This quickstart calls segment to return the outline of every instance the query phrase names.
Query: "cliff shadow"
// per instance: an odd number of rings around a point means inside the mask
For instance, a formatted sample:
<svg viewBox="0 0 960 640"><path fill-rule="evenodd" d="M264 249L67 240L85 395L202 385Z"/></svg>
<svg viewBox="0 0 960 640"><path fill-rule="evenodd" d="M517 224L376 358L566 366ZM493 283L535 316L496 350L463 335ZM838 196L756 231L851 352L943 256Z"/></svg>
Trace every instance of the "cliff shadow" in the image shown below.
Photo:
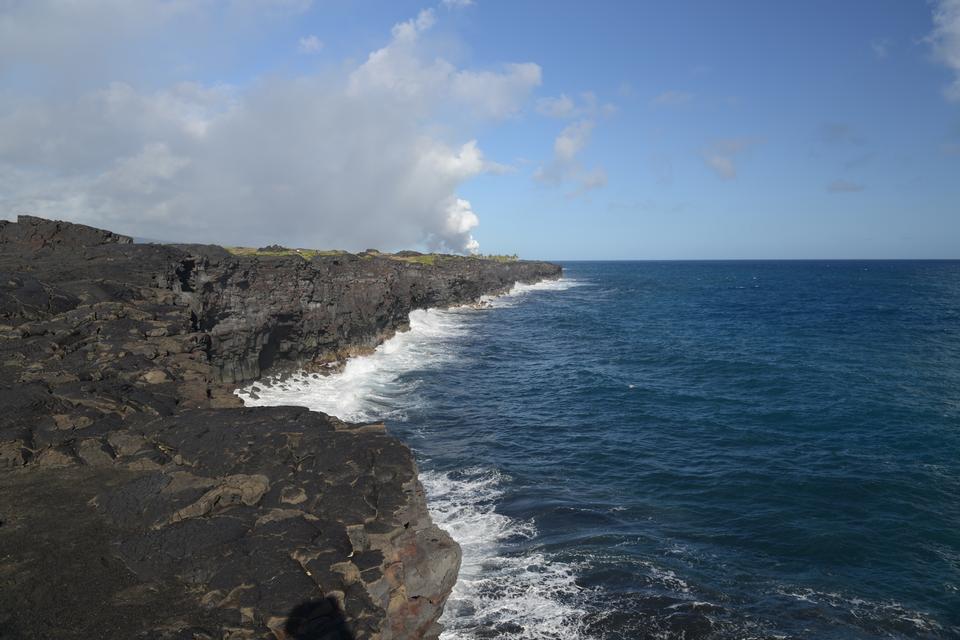
<svg viewBox="0 0 960 640"><path fill-rule="evenodd" d="M343 612L335 598L329 596L325 598L303 602L292 609L287 618L284 625L284 630L288 638L292 640L355 640L355 636L350 630Z"/></svg>
<svg viewBox="0 0 960 640"><path fill-rule="evenodd" d="M290 314L279 314L276 326L272 327L267 334L265 342L258 356L258 365L261 372L264 372L274 364L276 360L282 357L281 350L281 346L295 333L294 316Z"/></svg>

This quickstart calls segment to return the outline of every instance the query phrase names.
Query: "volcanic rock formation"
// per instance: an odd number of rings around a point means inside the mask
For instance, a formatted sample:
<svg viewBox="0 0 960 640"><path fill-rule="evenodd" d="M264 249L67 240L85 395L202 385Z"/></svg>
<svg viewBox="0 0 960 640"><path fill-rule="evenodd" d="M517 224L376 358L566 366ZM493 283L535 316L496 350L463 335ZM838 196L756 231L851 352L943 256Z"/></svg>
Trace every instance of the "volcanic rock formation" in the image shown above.
<svg viewBox="0 0 960 640"><path fill-rule="evenodd" d="M135 244L127 237L80 225L20 215L17 222L0 224L0 638L322 638L391 639L436 637L441 609L456 579L460 558L458 545L430 520L411 452L378 424L356 425L298 407L244 408L232 392L236 384L286 369L322 367L371 348L406 324L411 309L465 303L523 282L560 276L557 265L525 261L505 263L445 255L426 262L382 255L236 256L217 246Z"/></svg>

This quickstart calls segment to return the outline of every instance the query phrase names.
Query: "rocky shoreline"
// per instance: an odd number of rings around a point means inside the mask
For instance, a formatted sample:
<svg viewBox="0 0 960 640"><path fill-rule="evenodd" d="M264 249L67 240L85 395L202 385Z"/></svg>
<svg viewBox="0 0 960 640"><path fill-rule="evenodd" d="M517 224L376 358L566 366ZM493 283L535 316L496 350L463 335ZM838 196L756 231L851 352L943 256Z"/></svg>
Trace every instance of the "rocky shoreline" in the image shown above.
<svg viewBox="0 0 960 640"><path fill-rule="evenodd" d="M20 215L16 223L0 221L0 541L0 638L357 638L432 638L440 632L436 621L456 579L461 554L455 542L430 520L411 451L378 424L358 425L296 407L244 408L232 392L238 385L283 370L330 367L405 328L411 309L476 302L482 295L506 291L512 284L559 277L560 266L538 262L504 262L444 256L426 264L378 255L236 256L218 246L135 244L127 237L80 225Z"/></svg>

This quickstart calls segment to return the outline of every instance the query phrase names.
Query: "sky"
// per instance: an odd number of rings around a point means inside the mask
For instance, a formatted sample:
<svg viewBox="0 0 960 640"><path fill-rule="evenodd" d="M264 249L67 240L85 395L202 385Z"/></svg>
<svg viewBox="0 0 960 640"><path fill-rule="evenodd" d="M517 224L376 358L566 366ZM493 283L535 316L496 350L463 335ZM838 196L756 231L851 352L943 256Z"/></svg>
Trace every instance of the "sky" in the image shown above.
<svg viewBox="0 0 960 640"><path fill-rule="evenodd" d="M960 0L701 1L389 0L0 0L0 219L26 213L90 224L143 238L231 245L501 253L548 259L960 258Z"/></svg>

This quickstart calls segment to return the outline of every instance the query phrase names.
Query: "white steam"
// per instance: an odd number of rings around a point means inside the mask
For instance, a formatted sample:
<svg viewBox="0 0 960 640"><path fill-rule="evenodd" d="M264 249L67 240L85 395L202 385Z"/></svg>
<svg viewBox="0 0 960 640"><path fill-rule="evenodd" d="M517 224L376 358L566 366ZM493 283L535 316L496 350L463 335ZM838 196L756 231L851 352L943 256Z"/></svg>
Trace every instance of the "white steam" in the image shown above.
<svg viewBox="0 0 960 640"><path fill-rule="evenodd" d="M463 199L457 198L451 201L447 208L447 218L445 228L445 235L455 237L465 237L469 238L463 248L475 254L479 248L479 244L469 234L470 230L479 225L479 220L476 214L472 210L469 202Z"/></svg>
<svg viewBox="0 0 960 640"><path fill-rule="evenodd" d="M50 31L50 43L21 38L6 41L0 75L11 80L0 94L0 216L29 213L72 220L157 239L261 245L276 242L298 246L390 249L421 243L443 250L477 251L473 232L480 218L457 193L463 183L482 173L499 171L501 166L486 160L471 132L476 125L517 113L540 81L540 67L531 63L507 65L497 71L461 69L434 53L426 35L437 20L432 9L394 26L388 42L359 63L340 65L333 70L261 75L254 80L230 83L162 81L179 73L202 77L202 73L168 67L169 43L157 35L185 29L187 43L200 47L202 25L216 25L216 4L140 3L124 12L119 34L105 28L98 16L106 10L101 2L70 6L68 17L62 4L49 0L12 4L0 13L0 33L26 33L35 25L71 23L70 41L98 43L87 53L57 56L59 30ZM263 10L260 21L269 26L309 7L308 2L237 2L229 10L244 17ZM235 40L261 28L233 19ZM142 74L123 67L126 52L145 67ZM294 41L290 55L303 64Z"/></svg>

